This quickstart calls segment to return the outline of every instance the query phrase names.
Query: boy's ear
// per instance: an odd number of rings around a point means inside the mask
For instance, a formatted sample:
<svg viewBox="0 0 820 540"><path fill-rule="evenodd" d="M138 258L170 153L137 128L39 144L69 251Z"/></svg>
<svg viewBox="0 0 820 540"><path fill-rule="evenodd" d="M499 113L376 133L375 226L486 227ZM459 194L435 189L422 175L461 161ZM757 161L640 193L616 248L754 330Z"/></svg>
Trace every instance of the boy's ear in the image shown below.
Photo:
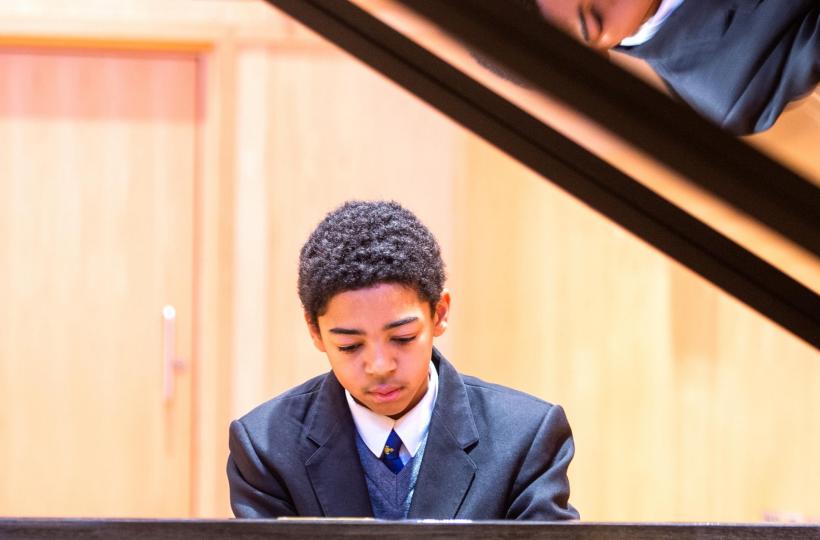
<svg viewBox="0 0 820 540"><path fill-rule="evenodd" d="M446 331L451 299L450 294L448 289L444 289L442 292L439 300L435 307L434 314L434 324L433 335L436 337L440 336Z"/></svg>
<svg viewBox="0 0 820 540"><path fill-rule="evenodd" d="M310 335L315 347L321 352L326 352L326 349L323 343L320 332L318 326L314 324L308 312L304 312L304 316Z"/></svg>

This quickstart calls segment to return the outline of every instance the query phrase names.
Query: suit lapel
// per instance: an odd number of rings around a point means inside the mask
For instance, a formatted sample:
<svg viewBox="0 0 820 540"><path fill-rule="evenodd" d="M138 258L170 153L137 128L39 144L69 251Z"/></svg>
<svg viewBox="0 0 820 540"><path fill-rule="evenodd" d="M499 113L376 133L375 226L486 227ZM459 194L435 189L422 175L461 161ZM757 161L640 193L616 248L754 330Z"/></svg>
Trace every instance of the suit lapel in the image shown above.
<svg viewBox="0 0 820 540"><path fill-rule="evenodd" d="M433 359L439 370L439 393L432 417L419 475L408 518L451 519L455 517L473 481L477 468L467 451L478 441L478 434L463 382L455 370L435 349Z"/></svg>
<svg viewBox="0 0 820 540"><path fill-rule="evenodd" d="M355 427L341 386L331 371L325 379L316 402L309 414L307 437L319 446L305 463L307 473L325 517L372 517L372 511L363 471L356 448L355 437Z"/></svg>

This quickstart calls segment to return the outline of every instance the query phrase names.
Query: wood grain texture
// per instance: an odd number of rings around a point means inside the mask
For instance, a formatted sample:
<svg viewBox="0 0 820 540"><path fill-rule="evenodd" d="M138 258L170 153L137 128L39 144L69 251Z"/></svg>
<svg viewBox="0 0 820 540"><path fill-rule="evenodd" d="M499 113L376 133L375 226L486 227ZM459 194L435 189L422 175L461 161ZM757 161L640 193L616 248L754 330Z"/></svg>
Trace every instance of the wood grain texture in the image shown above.
<svg viewBox="0 0 820 540"><path fill-rule="evenodd" d="M232 416L230 407L231 351L233 340L233 265L226 263L233 258L234 237L233 233L235 181L234 177L235 147L229 143L235 134L235 85L236 46L230 39L217 43L208 55L199 59L198 103L203 113L198 132L198 190L195 197L196 212L195 315L197 323L194 336L196 362L193 373L193 421L190 516L226 517L230 514L224 471L227 447L227 425Z"/></svg>

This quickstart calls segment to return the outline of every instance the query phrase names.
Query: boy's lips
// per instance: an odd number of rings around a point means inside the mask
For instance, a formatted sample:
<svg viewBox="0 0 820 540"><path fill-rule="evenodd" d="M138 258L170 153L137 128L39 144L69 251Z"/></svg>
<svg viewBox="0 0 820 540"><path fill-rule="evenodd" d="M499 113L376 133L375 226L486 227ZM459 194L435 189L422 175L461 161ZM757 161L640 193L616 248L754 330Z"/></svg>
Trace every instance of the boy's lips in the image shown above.
<svg viewBox="0 0 820 540"><path fill-rule="evenodd" d="M369 390L368 393L376 403L383 403L393 401L401 394L402 387L395 385L382 385Z"/></svg>

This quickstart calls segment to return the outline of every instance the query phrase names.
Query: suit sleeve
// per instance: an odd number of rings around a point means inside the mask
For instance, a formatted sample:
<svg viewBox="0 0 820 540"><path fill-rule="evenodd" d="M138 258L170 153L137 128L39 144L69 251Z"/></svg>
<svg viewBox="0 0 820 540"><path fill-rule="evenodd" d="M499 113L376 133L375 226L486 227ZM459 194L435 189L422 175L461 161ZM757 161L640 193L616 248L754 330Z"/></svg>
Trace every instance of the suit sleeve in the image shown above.
<svg viewBox="0 0 820 540"><path fill-rule="evenodd" d="M282 479L266 467L257 453L245 427L240 421L233 421L230 426L229 435L229 443L230 453L227 464L227 474L229 483L231 506L235 516L239 518L271 518L296 515L294 505Z"/></svg>
<svg viewBox="0 0 820 540"><path fill-rule="evenodd" d="M545 521L578 519L579 515L576 509L569 504L570 487L567 472L574 453L574 445L571 430L563 410L560 406L552 405L546 414L536 432L513 486L513 492L506 519L541 520Z"/></svg>

